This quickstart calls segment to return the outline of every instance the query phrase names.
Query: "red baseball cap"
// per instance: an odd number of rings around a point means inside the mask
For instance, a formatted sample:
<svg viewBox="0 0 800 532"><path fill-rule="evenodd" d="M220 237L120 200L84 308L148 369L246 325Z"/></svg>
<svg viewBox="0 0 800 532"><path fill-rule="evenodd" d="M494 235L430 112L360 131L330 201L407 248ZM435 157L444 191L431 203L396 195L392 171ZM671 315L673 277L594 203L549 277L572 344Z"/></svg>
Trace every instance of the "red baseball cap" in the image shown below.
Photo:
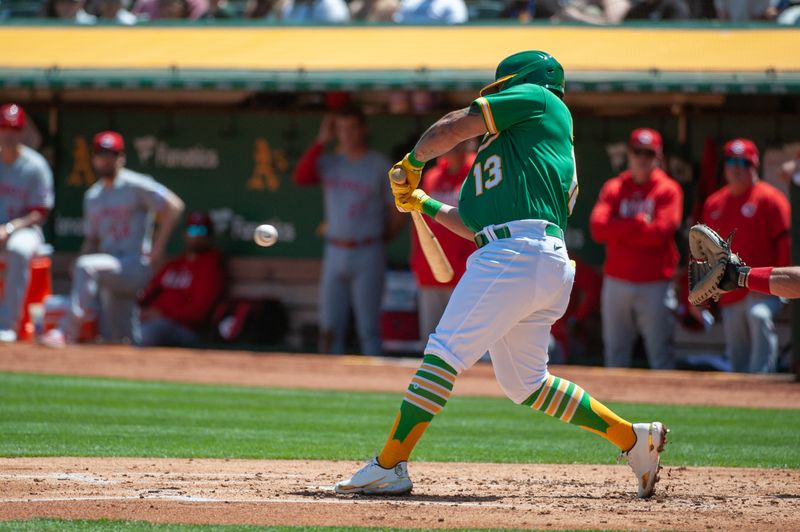
<svg viewBox="0 0 800 532"><path fill-rule="evenodd" d="M119 152L124 152L124 142L123 138L119 133L112 131L103 131L95 134L93 141L93 149L96 151L103 150Z"/></svg>
<svg viewBox="0 0 800 532"><path fill-rule="evenodd" d="M5 104L0 107L0 127L20 130L24 128L26 120L26 116L24 110L16 104L11 103L9 104Z"/></svg>
<svg viewBox="0 0 800 532"><path fill-rule="evenodd" d="M658 154L662 154L663 145L662 138L659 132L653 129L647 128L638 128L632 131L629 141L629 146L632 148L642 148L651 150Z"/></svg>
<svg viewBox="0 0 800 532"><path fill-rule="evenodd" d="M742 138L737 138L727 142L724 147L724 154L725 158L738 159L746 160L755 167L759 168L759 152L754 142L748 139Z"/></svg>

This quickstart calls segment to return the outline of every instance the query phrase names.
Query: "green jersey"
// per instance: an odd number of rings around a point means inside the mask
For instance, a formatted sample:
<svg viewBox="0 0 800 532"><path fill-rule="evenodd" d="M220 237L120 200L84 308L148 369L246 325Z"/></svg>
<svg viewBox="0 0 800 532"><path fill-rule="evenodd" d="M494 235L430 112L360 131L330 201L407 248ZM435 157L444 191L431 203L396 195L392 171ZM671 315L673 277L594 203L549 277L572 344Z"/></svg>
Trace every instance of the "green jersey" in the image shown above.
<svg viewBox="0 0 800 532"><path fill-rule="evenodd" d="M475 100L472 104L482 113L488 131L479 147L474 164L462 186L459 199L459 211L464 224L475 233L486 226L524 219L541 219L554 223L564 230L577 197L578 187L574 156L571 115L565 104L549 90L534 84L522 84Z"/></svg>

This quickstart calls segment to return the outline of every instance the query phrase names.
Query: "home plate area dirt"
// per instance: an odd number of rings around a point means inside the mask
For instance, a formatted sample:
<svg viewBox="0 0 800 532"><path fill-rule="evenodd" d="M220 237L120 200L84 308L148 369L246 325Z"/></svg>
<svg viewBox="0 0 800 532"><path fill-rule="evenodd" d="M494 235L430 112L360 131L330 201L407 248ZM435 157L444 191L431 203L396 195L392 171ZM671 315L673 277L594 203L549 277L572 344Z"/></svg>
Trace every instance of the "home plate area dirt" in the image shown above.
<svg viewBox="0 0 800 532"><path fill-rule="evenodd" d="M446 463L411 463L410 472L415 484L413 495L405 497L334 496L332 485L362 465L354 462L56 457L52 458L0 458L0 520L38 518L142 520L165 523L355 526L379 527L688 530L800 530L800 470L680 467L664 466L655 497L648 500L637 499L635 481L628 466ZM265 386L328 388L402 392L419 362L362 358L154 350L84 346L55 352L17 346L0 351L0 370ZM735 375L609 370L565 366L552 372L577 381L602 400L696 404L783 408L796 408L800 401L800 387L787 376L764 377ZM500 395L489 365L480 365L461 376L455 393L466 395Z"/></svg>
<svg viewBox="0 0 800 532"><path fill-rule="evenodd" d="M0 483L4 486L0 501L0 519L60 518L145 520L154 522L283 525L352 525L390 527L466 527L724 530L800 530L800 477L797 471L711 468L664 468L657 495L649 500L637 500L633 478L627 466L471 464L461 463L414 463L411 472L416 484L413 496L374 498L360 496L338 497L332 493L332 483L355 470L355 462L88 458L0 458Z"/></svg>

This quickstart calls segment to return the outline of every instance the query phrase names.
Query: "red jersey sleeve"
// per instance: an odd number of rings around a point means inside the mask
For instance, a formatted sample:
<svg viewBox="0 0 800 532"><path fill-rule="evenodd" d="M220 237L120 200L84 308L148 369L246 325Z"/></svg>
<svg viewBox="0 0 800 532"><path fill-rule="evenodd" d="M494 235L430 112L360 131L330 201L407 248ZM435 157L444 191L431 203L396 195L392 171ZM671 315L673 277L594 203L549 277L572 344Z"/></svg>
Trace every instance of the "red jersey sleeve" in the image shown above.
<svg viewBox="0 0 800 532"><path fill-rule="evenodd" d="M593 208L590 217L590 232L593 239L600 244L629 235L636 227L635 223L631 220L616 218L619 200L619 181L615 178L605 183L600 192L598 199Z"/></svg>
<svg viewBox="0 0 800 532"><path fill-rule="evenodd" d="M669 184L657 197L653 220L649 224L638 220L638 228L629 237L629 243L643 247L659 247L672 240L681 222L683 207L683 192L677 184Z"/></svg>
<svg viewBox="0 0 800 532"><path fill-rule="evenodd" d="M314 142L302 155L299 160L292 175L293 181L296 185L303 186L314 185L320 183L320 178L318 170L318 161L325 147L319 142Z"/></svg>

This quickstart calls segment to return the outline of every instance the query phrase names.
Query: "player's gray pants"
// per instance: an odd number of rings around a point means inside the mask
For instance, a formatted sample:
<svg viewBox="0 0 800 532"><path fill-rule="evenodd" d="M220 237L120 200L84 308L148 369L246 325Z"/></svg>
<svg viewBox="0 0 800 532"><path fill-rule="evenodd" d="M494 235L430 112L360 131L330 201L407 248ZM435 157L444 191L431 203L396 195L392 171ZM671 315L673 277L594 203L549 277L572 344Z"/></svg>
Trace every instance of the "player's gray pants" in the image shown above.
<svg viewBox="0 0 800 532"><path fill-rule="evenodd" d="M107 254L87 254L79 257L74 267L72 288L70 298L70 311L66 317L68 321L65 328L68 339L76 339L81 322L97 318L101 336L106 340L112 342L140 342L138 307L136 303L136 293L144 287L150 276L150 269L146 258L140 256L126 257L117 257Z"/></svg>
<svg viewBox="0 0 800 532"><path fill-rule="evenodd" d="M778 355L778 338L775 328L773 318L781 310L782 302L778 297L751 293L744 300L726 306L721 309L726 345L726 355L734 372L760 373L776 371Z"/></svg>
<svg viewBox="0 0 800 532"><path fill-rule="evenodd" d="M605 366L610 367L630 367L635 342L638 332L642 335L650 367L654 369L674 369L674 359L672 343L675 319L672 310L675 306L676 299L671 281L662 281L643 283L632 283L605 276L602 289L601 302Z"/></svg>
<svg viewBox="0 0 800 532"><path fill-rule="evenodd" d="M196 333L191 329L175 321L165 317L157 317L141 322L141 340L140 345L147 346L193 347L198 345L199 339Z"/></svg>
<svg viewBox="0 0 800 532"><path fill-rule="evenodd" d="M30 279L30 261L44 241L41 232L38 228L29 227L16 230L7 239L2 255L6 265L2 299L0 301L0 329L6 329L17 330L22 312L22 307Z"/></svg>
<svg viewBox="0 0 800 532"><path fill-rule="evenodd" d="M385 273L385 247L381 242L356 248L342 248L329 244L325 246L320 294L320 327L323 334L332 334L330 351L334 354L344 354L349 314L351 307L355 317L356 327L360 342L362 354L377 355L383 353L380 332L380 315Z"/></svg>
<svg viewBox="0 0 800 532"><path fill-rule="evenodd" d="M420 339L427 341L428 336L433 333L443 314L453 292L453 287L444 287L418 286L418 313L419 335Z"/></svg>

